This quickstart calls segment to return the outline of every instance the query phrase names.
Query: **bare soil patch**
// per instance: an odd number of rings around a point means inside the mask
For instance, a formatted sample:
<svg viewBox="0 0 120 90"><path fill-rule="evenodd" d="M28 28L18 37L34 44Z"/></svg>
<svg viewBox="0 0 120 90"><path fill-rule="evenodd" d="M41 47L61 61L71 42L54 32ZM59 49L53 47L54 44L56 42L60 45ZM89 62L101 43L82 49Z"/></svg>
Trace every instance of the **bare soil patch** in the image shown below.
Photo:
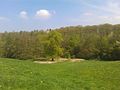
<svg viewBox="0 0 120 90"><path fill-rule="evenodd" d="M83 59L72 59L69 61L74 62L80 62L85 60Z"/></svg>
<svg viewBox="0 0 120 90"><path fill-rule="evenodd" d="M52 64L57 62L54 61L34 61L34 63L45 64Z"/></svg>
<svg viewBox="0 0 120 90"><path fill-rule="evenodd" d="M65 58L61 58L57 61L34 61L34 63L45 64L53 64L59 62L69 61L72 62L80 62L85 60L83 59L69 59Z"/></svg>

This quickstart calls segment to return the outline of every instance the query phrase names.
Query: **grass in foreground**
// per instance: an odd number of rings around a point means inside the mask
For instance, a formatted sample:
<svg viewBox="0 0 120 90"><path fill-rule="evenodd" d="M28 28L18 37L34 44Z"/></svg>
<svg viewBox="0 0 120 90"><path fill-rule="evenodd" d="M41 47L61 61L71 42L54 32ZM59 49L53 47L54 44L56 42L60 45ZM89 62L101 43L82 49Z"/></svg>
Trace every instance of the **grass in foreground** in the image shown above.
<svg viewBox="0 0 120 90"><path fill-rule="evenodd" d="M120 90L120 62L116 62L92 61L76 62L72 63L73 62L67 62L52 64L36 64L30 61L24 61L9 59L0 59L0 90Z"/></svg>

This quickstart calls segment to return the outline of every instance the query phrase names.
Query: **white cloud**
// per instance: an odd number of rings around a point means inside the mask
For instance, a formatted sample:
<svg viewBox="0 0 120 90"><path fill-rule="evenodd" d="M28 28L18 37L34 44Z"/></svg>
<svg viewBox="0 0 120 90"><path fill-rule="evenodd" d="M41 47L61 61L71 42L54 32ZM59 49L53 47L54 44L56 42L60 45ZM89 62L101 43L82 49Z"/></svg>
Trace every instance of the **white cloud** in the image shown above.
<svg viewBox="0 0 120 90"><path fill-rule="evenodd" d="M25 11L21 11L20 13L20 17L23 19L28 19L28 13Z"/></svg>
<svg viewBox="0 0 120 90"><path fill-rule="evenodd" d="M99 4L95 5L95 3L93 4L89 3L84 1L84 4L92 8L94 8L94 10L96 10L100 12L100 11L106 13L115 14L119 14L120 16L120 11L119 13L120 9L120 1L115 0L117 1L113 0L106 0L103 4Z"/></svg>
<svg viewBox="0 0 120 90"><path fill-rule="evenodd" d="M83 4L87 6L91 12L90 13L88 12L85 13L79 17L78 18L80 19L76 20L76 23L91 24L95 24L108 23L115 24L120 23L120 11L119 13L120 9L120 0L105 0L104 1L105 2L103 3L97 3L100 1L93 0L90 1L86 0L81 0ZM102 2L103 0L101 0ZM94 3L92 2L94 1Z"/></svg>
<svg viewBox="0 0 120 90"><path fill-rule="evenodd" d="M101 21L101 22L105 22L106 20L106 22L115 24L116 23L120 23L120 11L119 13L120 9L120 1L114 0L108 0L104 6L103 5L97 6L96 5L96 9L99 11L100 9L102 13L103 13L107 15L104 15L100 17ZM108 13L109 14L107 14L107 13ZM99 18L99 17L98 16L98 18Z"/></svg>
<svg viewBox="0 0 120 90"><path fill-rule="evenodd" d="M119 3L113 2L109 2L105 5L107 6L102 6L101 9L107 12L110 12L112 14L119 14L120 16L120 11L119 13L120 8Z"/></svg>
<svg viewBox="0 0 120 90"><path fill-rule="evenodd" d="M39 10L37 11L35 16L38 18L42 18L47 19L45 18L50 18L52 14L47 10L43 9L41 10Z"/></svg>

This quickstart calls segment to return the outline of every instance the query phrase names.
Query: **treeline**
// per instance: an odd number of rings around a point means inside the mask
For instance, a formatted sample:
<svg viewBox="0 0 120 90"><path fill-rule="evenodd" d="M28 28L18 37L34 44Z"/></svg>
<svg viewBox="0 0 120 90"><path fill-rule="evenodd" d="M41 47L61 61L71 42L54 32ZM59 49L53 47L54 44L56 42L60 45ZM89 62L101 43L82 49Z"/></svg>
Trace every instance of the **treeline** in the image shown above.
<svg viewBox="0 0 120 90"><path fill-rule="evenodd" d="M40 31L36 30L31 32L27 32L23 31L19 32L9 32L1 33L0 36L0 56L3 57L8 58L27 59L32 59L44 57L51 58L56 58L60 57L67 58L77 58L90 59L109 60L120 60L120 25L117 25L105 24L103 25L83 26L74 26L57 29L53 30L49 30L45 31L41 30Z"/></svg>

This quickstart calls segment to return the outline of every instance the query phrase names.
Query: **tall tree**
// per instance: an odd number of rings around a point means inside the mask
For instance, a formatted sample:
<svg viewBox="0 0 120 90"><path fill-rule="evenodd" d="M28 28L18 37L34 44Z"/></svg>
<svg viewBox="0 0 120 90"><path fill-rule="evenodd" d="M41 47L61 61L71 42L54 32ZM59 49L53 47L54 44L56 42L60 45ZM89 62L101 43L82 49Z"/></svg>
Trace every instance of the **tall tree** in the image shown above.
<svg viewBox="0 0 120 90"><path fill-rule="evenodd" d="M63 49L61 46L61 43L63 40L61 33L60 33L56 31L51 31L49 32L48 33L48 37L46 43L46 53L49 58L52 58L52 61L54 61L54 59L60 57L62 55Z"/></svg>

